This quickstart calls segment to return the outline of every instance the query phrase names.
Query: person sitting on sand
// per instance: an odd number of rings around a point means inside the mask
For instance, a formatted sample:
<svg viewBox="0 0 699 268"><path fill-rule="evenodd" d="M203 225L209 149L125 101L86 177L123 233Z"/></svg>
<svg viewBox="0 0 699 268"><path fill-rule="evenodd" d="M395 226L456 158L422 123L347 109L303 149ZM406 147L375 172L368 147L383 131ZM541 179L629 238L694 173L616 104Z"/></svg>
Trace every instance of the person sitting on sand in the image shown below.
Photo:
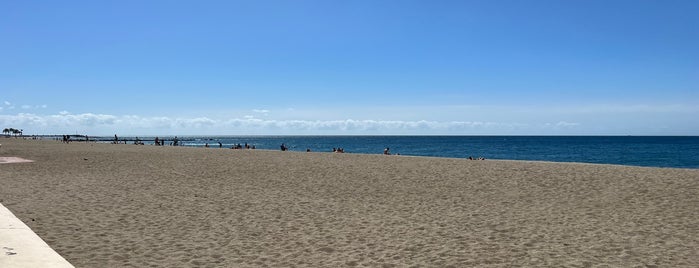
<svg viewBox="0 0 699 268"><path fill-rule="evenodd" d="M388 147L387 146L384 150L384 155L390 155L390 148Z"/></svg>

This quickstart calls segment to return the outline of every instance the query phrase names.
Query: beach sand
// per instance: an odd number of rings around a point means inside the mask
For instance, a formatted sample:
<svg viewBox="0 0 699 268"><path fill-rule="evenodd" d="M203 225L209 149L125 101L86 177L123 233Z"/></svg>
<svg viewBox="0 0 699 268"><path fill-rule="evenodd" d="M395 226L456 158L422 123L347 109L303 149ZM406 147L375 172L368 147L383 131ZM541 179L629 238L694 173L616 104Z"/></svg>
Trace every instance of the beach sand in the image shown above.
<svg viewBox="0 0 699 268"><path fill-rule="evenodd" d="M0 164L0 201L60 254L77 267L699 267L699 170L540 162L450 159L398 156L267 151L73 143L2 138L1 157L22 157L35 162Z"/></svg>

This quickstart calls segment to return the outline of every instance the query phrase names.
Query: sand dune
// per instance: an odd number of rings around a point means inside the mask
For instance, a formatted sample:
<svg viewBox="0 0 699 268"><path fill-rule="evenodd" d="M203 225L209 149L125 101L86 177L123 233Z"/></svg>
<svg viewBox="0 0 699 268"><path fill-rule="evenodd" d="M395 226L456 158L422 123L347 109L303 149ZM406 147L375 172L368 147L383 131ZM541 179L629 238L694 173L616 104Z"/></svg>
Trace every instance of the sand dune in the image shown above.
<svg viewBox="0 0 699 268"><path fill-rule="evenodd" d="M77 267L543 267L699 267L699 170L628 167L621 166L513 161L482 161L396 156L215 149L73 143L68 145L53 141L3 139L0 156L30 159L36 162L0 165L0 201L58 252Z"/></svg>

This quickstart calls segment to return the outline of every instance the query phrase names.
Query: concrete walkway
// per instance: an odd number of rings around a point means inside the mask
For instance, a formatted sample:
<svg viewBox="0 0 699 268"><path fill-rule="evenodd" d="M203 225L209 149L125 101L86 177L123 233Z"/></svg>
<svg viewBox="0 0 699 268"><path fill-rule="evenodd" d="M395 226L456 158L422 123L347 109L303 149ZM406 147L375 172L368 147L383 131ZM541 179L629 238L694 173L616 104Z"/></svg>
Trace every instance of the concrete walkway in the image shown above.
<svg viewBox="0 0 699 268"><path fill-rule="evenodd" d="M24 223L14 216L15 215L0 203L0 267L5 268L33 268L37 267L54 268L75 267L67 261L50 247Z"/></svg>

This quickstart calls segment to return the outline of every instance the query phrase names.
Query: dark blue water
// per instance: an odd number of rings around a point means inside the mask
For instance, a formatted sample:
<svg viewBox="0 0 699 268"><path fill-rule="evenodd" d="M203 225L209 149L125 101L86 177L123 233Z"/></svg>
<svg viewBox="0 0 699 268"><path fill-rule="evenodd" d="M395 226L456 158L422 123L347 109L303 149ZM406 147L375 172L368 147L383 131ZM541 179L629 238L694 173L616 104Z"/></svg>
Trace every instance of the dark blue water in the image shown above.
<svg viewBox="0 0 699 268"><path fill-rule="evenodd" d="M246 143L259 149L269 149L278 150L283 142L293 151L332 152L332 148L342 148L348 153L382 154L385 147L390 147L390 152L394 154L417 156L448 157L453 158L483 157L489 159L526 160L534 160L560 162L575 162L657 167L699 168L699 137L695 136L686 137L654 136L241 136L195 137L179 137L185 146L204 146L207 142L212 147L217 148L220 141L225 149L239 143L243 145ZM146 140L154 137L141 137Z"/></svg>

